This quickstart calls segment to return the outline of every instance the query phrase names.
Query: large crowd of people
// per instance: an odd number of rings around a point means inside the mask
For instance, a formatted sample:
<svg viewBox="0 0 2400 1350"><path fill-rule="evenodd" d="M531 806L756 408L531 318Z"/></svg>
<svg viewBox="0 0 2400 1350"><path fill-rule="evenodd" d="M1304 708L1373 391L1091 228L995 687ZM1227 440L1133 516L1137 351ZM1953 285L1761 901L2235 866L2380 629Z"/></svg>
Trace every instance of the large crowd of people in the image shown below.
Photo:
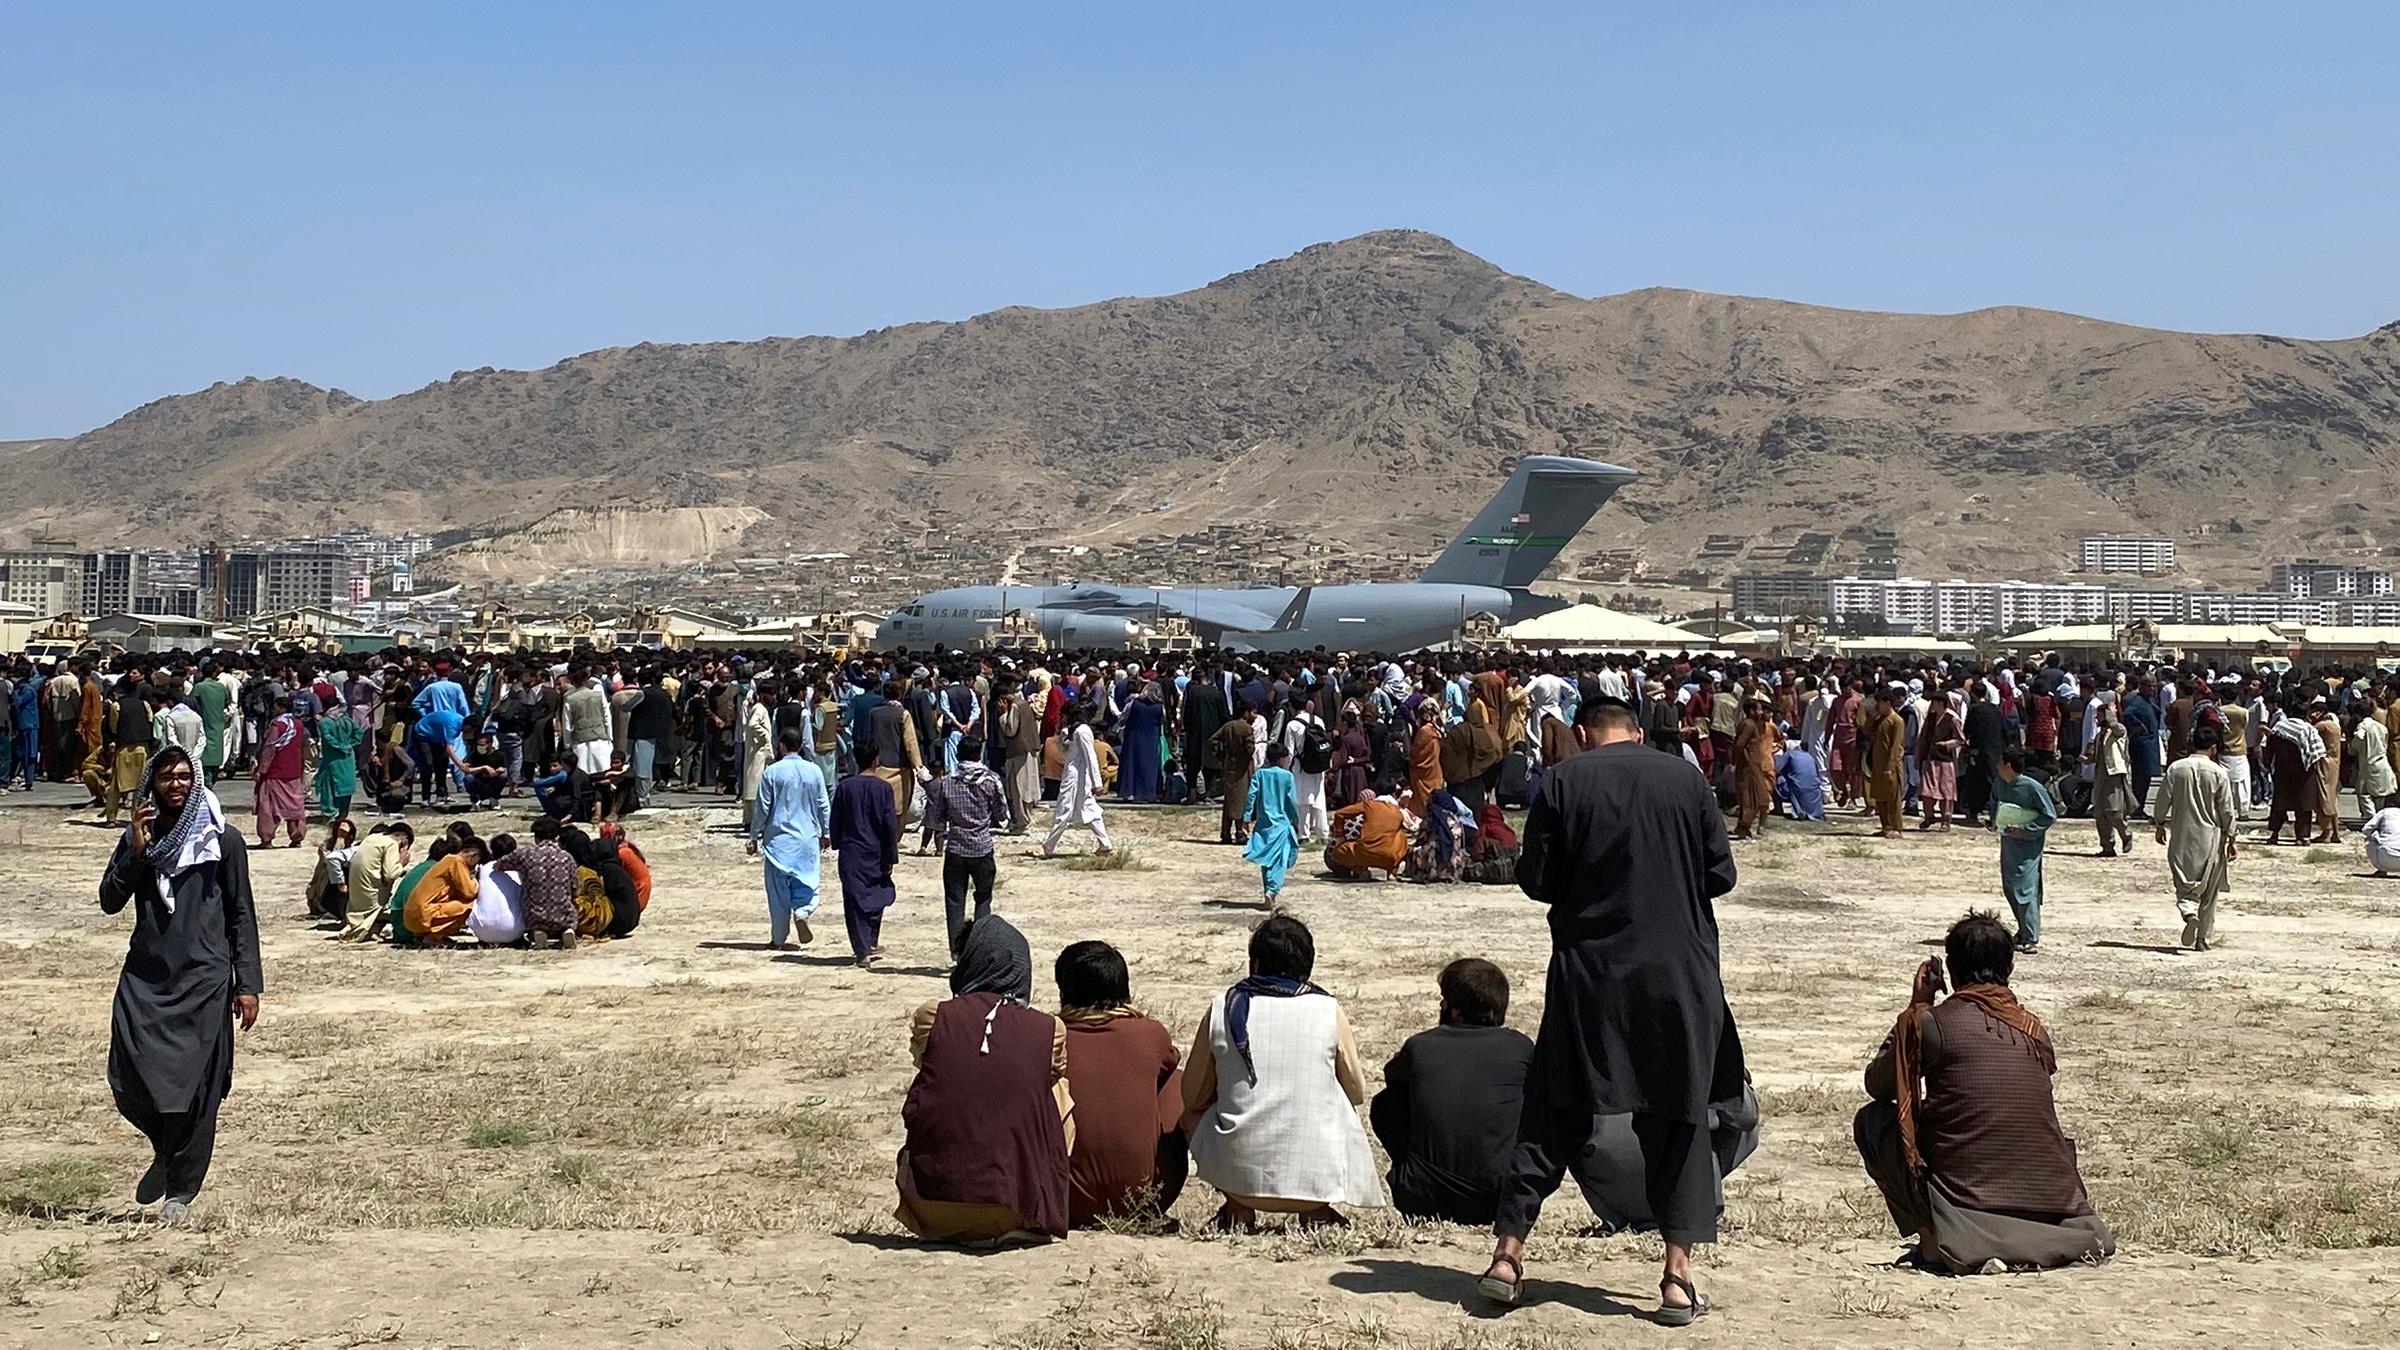
<svg viewBox="0 0 2400 1350"><path fill-rule="evenodd" d="M12 780L81 781L103 820L119 820L152 754L179 745L212 783L227 773L250 778L258 842L297 845L309 820L482 807L529 795L541 812L571 822L617 822L672 789L738 801L767 860L773 940L809 939L818 881L802 837L832 842L832 800L847 779L870 775L887 786L893 833L915 830L919 852L940 851L957 933L968 891L987 909L992 836L1041 831L1045 854L1081 830L1105 853L1111 805L1218 803L1220 839L1244 847L1270 908L1307 849L1337 877L1508 882L1517 844L1501 808L1522 808L1546 771L1578 752L1576 708L1601 697L1632 706L1644 741L1697 765L1745 840L1777 821L1856 809L1886 837L1965 826L1998 832L2001 885L2022 951L2040 950L2042 853L2060 816L2092 816L2106 856L2131 851L2139 821L2171 850L2187 947L2204 949L2237 837L2263 810L2265 843L2338 844L2352 821L2380 871L2400 868L2400 779L2392 760L2400 693L2380 669L2217 668L2194 662L1740 660L1715 656L1423 653L1410 657L1016 652L725 657L669 652L530 655L396 651L357 657L225 653L26 665L0 678L17 733L6 743ZM881 839L883 796L859 788L842 820L865 845ZM870 908L879 883L845 851L844 878ZM853 920L871 958L870 910Z"/></svg>
<svg viewBox="0 0 2400 1350"><path fill-rule="evenodd" d="M853 960L872 966L904 853L939 854L952 995L915 1013L897 1216L922 1238L966 1242L1044 1241L1100 1221L1160 1224L1192 1174L1222 1193L1217 1223L1240 1230L1273 1213L1321 1226L1362 1205L1492 1227L1499 1241L1480 1287L1501 1303L1522 1296L1526 1239L1545 1199L1570 1175L1608 1228L1655 1227L1665 1243L1658 1317L1677 1324L1705 1314L1690 1249L1714 1239L1724 1177L1756 1146L1759 1109L1718 974L1714 899L1734 886L1736 842L1847 809L1884 835L1990 829L2008 921L1980 912L1955 924L1868 1074L1856 1135L1862 1163L1921 1262L1953 1271L2034 1267L2107 1255L2114 1241L2091 1208L2049 1095L2056 1054L2039 1019L2007 989L2016 958L2042 950L2042 860L2060 818L2090 815L2104 857L2132 850L2136 820L2164 847L2185 947L2209 951L2229 868L2263 806L2263 844L2338 842L2345 785L2375 870L2400 872L2400 690L2379 670L2216 669L2190 662L1740 660L1706 655L1151 655L1002 652L731 658L655 652L532 657L408 652L349 658L224 654L65 664L10 676L12 777L81 781L104 820L131 819L101 889L111 910L138 899L136 953L173 941L219 996L255 1018L258 971L243 841L211 789L230 774L251 781L256 847L297 846L324 819L309 910L346 940L566 946L631 934L649 900L648 866L621 823L671 789L737 804L766 892L771 944L810 943L829 849ZM1257 867L1264 910L1245 973L1203 1012L1184 1050L1134 1003L1123 956L1103 941L1076 942L1056 958L1057 1015L1036 1012L1026 940L993 909L998 838L1041 831L1044 856L1081 828L1107 853L1111 807L1214 803L1221 839ZM1314 979L1314 937L1279 905L1290 871L1312 847L1334 880L1513 884L1549 907L1553 946L1539 1036L1507 1029L1508 978L1491 960L1463 959L1441 972L1438 1020L1393 1056L1372 1099L1346 1012ZM184 997L128 965L110 1082L160 1152L143 1194L187 1203L198 1184L231 1047L181 1021ZM530 796L537 812L522 838L453 820L418 847L426 812ZM1361 1106L1392 1167L1379 1178Z"/></svg>
<svg viewBox="0 0 2400 1350"><path fill-rule="evenodd" d="M1665 1248L1656 1321L1685 1326L1711 1310L1693 1267L1693 1247L1716 1240L1726 1177L1756 1148L1761 1110L1721 981L1713 900L1734 888L1737 866L1720 808L1704 776L1643 744L1639 718L1629 703L1599 694L1575 710L1581 751L1544 778L1528 808L1516 884L1549 909L1552 946L1542 1027L1533 1039L1506 1027L1510 983L1497 963L1465 957L1440 971L1437 1022L1400 1045L1373 1096L1347 1010L1318 982L1315 936L1296 916L1272 913L1250 935L1247 972L1209 1002L1181 1056L1170 1031L1135 1004L1124 958L1107 942L1077 941L1054 962L1058 1014L1035 1010L1033 957L1022 934L997 915L968 923L945 998L924 1003L911 1018L912 1064L896 1178L898 1221L924 1240L989 1246L1059 1240L1081 1225L1156 1231L1193 1175L1220 1194L1215 1227L1248 1232L1273 1213L1302 1228L1346 1225L1348 1210L1394 1206L1409 1217L1490 1227L1499 1241L1479 1290L1502 1305L1524 1297L1526 1241L1544 1202L1569 1175L1606 1230L1656 1230ZM1949 929L1941 958L1920 965L1895 1030L1864 1071L1868 1098L1855 1124L1860 1159L1921 1266L1961 1274L2058 1266L2111 1256L2115 1237L2091 1206L2050 1092L2057 1056L2040 1019L2009 992L2015 937L1992 913L1971 913ZM1362 1106L1390 1164L1380 1172L1358 1113Z"/></svg>

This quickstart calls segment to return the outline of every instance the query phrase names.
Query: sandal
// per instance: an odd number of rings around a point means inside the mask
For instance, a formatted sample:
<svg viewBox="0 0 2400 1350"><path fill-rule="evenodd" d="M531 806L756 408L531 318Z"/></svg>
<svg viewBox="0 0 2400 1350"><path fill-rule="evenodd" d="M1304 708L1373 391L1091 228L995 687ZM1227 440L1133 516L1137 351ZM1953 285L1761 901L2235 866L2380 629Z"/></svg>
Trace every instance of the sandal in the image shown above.
<svg viewBox="0 0 2400 1350"><path fill-rule="evenodd" d="M1521 1257L1506 1255L1495 1255L1492 1262L1494 1269L1504 1265L1515 1271L1514 1281L1501 1280L1488 1272L1478 1280L1478 1292L1486 1299L1505 1306L1515 1306L1521 1301L1526 1281Z"/></svg>
<svg viewBox="0 0 2400 1350"><path fill-rule="evenodd" d="M1687 1327L1711 1311L1713 1306L1705 1295L1699 1293L1688 1279L1668 1274L1661 1279L1662 1303L1653 1319L1656 1324L1668 1327ZM1670 1284L1684 1292L1689 1301L1688 1305L1679 1307L1667 1305L1663 1301L1663 1291Z"/></svg>

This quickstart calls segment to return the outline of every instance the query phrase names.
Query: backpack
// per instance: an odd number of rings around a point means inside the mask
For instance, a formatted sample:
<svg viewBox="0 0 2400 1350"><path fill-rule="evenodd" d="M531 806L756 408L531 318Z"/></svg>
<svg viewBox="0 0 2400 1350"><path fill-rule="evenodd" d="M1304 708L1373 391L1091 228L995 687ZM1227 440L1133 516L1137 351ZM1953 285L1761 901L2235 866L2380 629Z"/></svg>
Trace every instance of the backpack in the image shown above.
<svg viewBox="0 0 2400 1350"><path fill-rule="evenodd" d="M1322 774L1329 770L1333 744L1320 720L1303 722L1303 735L1298 756L1298 765L1303 773Z"/></svg>
<svg viewBox="0 0 2400 1350"><path fill-rule="evenodd" d="M1535 776L1530 756L1520 748L1509 751L1502 759L1499 778L1495 788L1495 795L1501 805L1522 807L1529 802L1533 789Z"/></svg>
<svg viewBox="0 0 2400 1350"><path fill-rule="evenodd" d="M520 734L533 722L533 697L530 690L512 689L495 710L496 720L503 731Z"/></svg>

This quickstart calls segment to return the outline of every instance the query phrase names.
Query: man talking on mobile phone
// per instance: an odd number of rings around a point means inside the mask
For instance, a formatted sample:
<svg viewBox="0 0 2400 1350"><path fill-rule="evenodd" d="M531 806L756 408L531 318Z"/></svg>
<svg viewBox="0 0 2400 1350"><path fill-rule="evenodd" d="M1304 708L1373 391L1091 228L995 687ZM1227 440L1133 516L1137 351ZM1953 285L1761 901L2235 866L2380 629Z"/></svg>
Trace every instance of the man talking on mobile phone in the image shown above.
<svg viewBox="0 0 2400 1350"><path fill-rule="evenodd" d="M2075 1148L2059 1123L2052 1092L2056 1055L2045 1026L2008 988L2015 952L2012 934L1991 911L1977 911L1954 923L1944 941L1947 971L1941 958L1929 958L1915 971L1910 1004L1864 1075L1871 1101L1855 1118L1855 1141L1900 1233L1916 1238L1915 1265L1960 1274L2052 1267L2113 1255L2114 1235L2094 1211L2078 1171Z"/></svg>
<svg viewBox="0 0 2400 1350"><path fill-rule="evenodd" d="M257 1021L262 981L258 939L244 841L226 822L216 795L198 782L200 768L182 747L171 747L149 761L130 825L118 842L99 884L98 898L104 914L134 908L134 928L114 999L107 1077L119 1113L151 1140L155 1158L135 1189L138 1204L162 1201L161 1221L180 1223L203 1183L212 1157L219 1106L231 1089L235 1024L247 1032Z"/></svg>

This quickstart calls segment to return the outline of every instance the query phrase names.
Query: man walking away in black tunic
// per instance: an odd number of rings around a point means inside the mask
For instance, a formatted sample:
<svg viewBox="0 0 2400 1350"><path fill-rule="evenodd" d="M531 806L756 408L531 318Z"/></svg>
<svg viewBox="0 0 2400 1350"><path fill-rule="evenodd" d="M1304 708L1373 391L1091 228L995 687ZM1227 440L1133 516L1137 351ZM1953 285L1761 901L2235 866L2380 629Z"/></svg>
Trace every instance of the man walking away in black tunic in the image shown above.
<svg viewBox="0 0 2400 1350"><path fill-rule="evenodd" d="M1968 705L1963 724L1965 748L1958 774L1958 807L1964 827L1971 829L1993 810L1999 760L2006 746L2006 723L1997 704L1987 697L1982 679L1969 675L1964 689Z"/></svg>
<svg viewBox="0 0 2400 1350"><path fill-rule="evenodd" d="M243 837L228 828L216 796L197 782L198 768L181 747L170 747L150 762L144 793L100 880L99 902L107 915L134 905L135 926L114 999L107 1077L120 1115L151 1139L155 1159L135 1190L139 1204L165 1199L160 1218L178 1223L203 1184L213 1151L218 1110L231 1085L235 1022L247 1031L257 1020L262 982L258 940Z"/></svg>
<svg viewBox="0 0 2400 1350"><path fill-rule="evenodd" d="M1516 880L1527 895L1548 905L1553 951L1511 1183L1500 1204L1495 1257L1479 1286L1488 1298L1511 1304L1522 1294L1524 1237L1589 1139L1595 1114L1628 1112L1643 1160L1644 1192L1666 1248L1658 1322L1686 1326L1710 1308L1691 1282L1690 1247L1716 1239L1716 1164L1707 1127L1710 1103L1739 1097L1744 1077L1743 1053L1721 984L1714 898L1732 890L1737 876L1722 816L1707 780L1686 761L1643 745L1635 712L1622 701L1604 698L1582 703L1575 718L1592 747L1546 772L1527 814Z"/></svg>

